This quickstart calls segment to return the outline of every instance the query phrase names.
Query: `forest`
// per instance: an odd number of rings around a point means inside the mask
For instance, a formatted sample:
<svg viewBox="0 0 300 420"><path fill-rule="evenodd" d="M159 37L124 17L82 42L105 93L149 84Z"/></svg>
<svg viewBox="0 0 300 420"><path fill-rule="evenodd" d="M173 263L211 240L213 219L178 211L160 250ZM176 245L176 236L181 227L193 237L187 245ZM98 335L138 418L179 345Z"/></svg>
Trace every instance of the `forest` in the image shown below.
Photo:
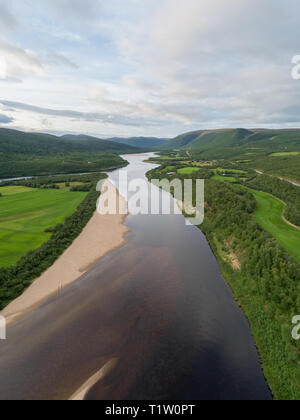
<svg viewBox="0 0 300 420"><path fill-rule="evenodd" d="M288 154L279 156L281 155L270 156L262 158L260 157L256 159L246 162L245 166L257 169L265 173L272 175L281 177L292 180L299 181L300 183L300 155L289 155Z"/></svg>
<svg viewBox="0 0 300 420"><path fill-rule="evenodd" d="M127 166L127 162L119 156L100 153L102 154L69 154L66 156L43 156L38 158L30 155L22 156L8 155L0 157L0 178L7 178L32 176L60 174L95 172L106 170L114 169Z"/></svg>
<svg viewBox="0 0 300 420"><path fill-rule="evenodd" d="M300 129L286 130L246 129L238 128L236 129L202 130L182 134L164 144L161 150L168 151L176 150L185 151L189 154L196 154L202 158L207 159L221 158L231 159L249 156L250 159L259 156L264 157L272 154L275 152L281 153L288 152L300 152Z"/></svg>
<svg viewBox="0 0 300 420"><path fill-rule="evenodd" d="M42 133L27 133L15 130L6 129L0 128L0 155L21 155L38 156L63 155L77 153L104 153L102 152L119 154L124 153L133 153L138 150L138 149L129 145L125 145L111 141L90 137L82 139L74 139L67 137L59 137Z"/></svg>
<svg viewBox="0 0 300 420"><path fill-rule="evenodd" d="M83 191L85 192L90 190L92 186L96 179L100 179L104 174L94 173L90 173L92 174L87 174L51 176L45 176L26 179L18 180L10 180L4 181L0 183L0 187L11 186L23 186L29 188L59 188L59 184L63 183L68 184L79 183L83 185L75 186L79 188L74 191Z"/></svg>
<svg viewBox="0 0 300 420"><path fill-rule="evenodd" d="M128 145L118 143L111 141L94 138L76 139L52 136L47 134L33 133L24 133L16 130L0 129L0 178L6 178L30 176L91 172L98 172L102 170L106 170L118 168L127 165L126 161L120 157L120 154L134 153L140 149Z"/></svg>

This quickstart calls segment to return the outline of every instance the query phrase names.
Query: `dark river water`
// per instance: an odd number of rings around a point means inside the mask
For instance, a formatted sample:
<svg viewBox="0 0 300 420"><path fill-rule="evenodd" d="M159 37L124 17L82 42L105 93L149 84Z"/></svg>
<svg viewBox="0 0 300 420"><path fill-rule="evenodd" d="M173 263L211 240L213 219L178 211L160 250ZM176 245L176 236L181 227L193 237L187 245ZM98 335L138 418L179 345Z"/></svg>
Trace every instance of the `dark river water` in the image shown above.
<svg viewBox="0 0 300 420"><path fill-rule="evenodd" d="M113 358L116 362L112 370L89 391L85 399L96 400L106 399L159 400L267 400L271 398L260 364L258 354L253 341L247 320L235 301L232 292L223 279L217 262L202 232L194 226L187 226L183 215L140 215L127 217L126 224L133 230L126 236L127 244L98 262L83 276L60 295L51 299L8 330L8 339L0 342L0 399L67 399L84 383ZM154 166L143 162L146 156L126 156L131 165L127 168L129 179L143 178L145 173ZM111 173L111 179L117 183L119 171Z"/></svg>

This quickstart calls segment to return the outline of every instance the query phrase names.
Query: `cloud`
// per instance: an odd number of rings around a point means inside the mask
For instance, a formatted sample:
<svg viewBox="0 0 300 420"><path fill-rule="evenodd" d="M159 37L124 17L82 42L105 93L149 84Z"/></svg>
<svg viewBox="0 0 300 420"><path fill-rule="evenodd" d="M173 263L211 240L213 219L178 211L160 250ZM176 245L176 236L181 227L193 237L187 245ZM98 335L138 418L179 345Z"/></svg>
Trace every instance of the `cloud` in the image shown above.
<svg viewBox="0 0 300 420"><path fill-rule="evenodd" d="M3 100L0 100L0 103L5 106L15 110L20 110L43 115L48 116L62 117L70 119L113 124L117 125L132 126L138 126L142 124L149 126L156 126L164 123L156 120L144 119L140 117L128 117L122 114L118 114L97 112L83 112L72 110L60 110L40 107L22 103Z"/></svg>
<svg viewBox="0 0 300 420"><path fill-rule="evenodd" d="M271 3L266 0L220 0L200 1L166 0L148 17L120 40L120 48L123 57L135 64L136 71L125 77L143 93L148 103L149 113L159 111L170 118L174 118L187 124L206 124L210 126L221 123L233 125L242 123L255 125L259 122L267 124L277 119L279 123L285 120L299 124L294 112L289 114L288 110L300 105L299 90L300 84L296 85L290 76L290 60L299 48L297 44L300 34L300 28L295 17L299 15L300 9L299 1L291 0L289 4L276 0ZM291 108L286 107L286 103L293 103Z"/></svg>
<svg viewBox="0 0 300 420"><path fill-rule="evenodd" d="M14 120L14 119L3 114L0 114L0 124L8 124L13 122Z"/></svg>
<svg viewBox="0 0 300 420"><path fill-rule="evenodd" d="M21 48L15 46L0 39L0 61L1 77L5 79L14 78L20 78L28 76L38 76L40 77L45 75L45 71L40 61L31 53Z"/></svg>
<svg viewBox="0 0 300 420"><path fill-rule="evenodd" d="M18 23L13 14L11 10L9 10L8 6L6 1L0 0L0 27L3 34L3 30L12 31L17 27Z"/></svg>
<svg viewBox="0 0 300 420"><path fill-rule="evenodd" d="M76 24L76 31L80 28L86 28L86 24L92 24L97 21L101 18L102 0L84 0L86 1L78 0L51 0L47 1L48 9L56 18L63 22L67 26L73 29Z"/></svg>
<svg viewBox="0 0 300 420"><path fill-rule="evenodd" d="M47 52L49 53L45 53L40 56L40 60L46 64L51 66L60 67L58 66L68 67L72 69L78 69L79 67L74 63L62 54L55 52Z"/></svg>
<svg viewBox="0 0 300 420"><path fill-rule="evenodd" d="M152 0L148 3L137 0L121 0L43 0L42 7L37 7L35 0L8 3L0 0L0 25L5 16L6 22L0 43L0 66L1 96L9 103L14 104L19 124L45 126L47 119L53 130L77 125L87 132L109 127L117 133L126 127L126 135L148 135L150 129L162 136L196 128L211 128L223 126L293 125L299 126L297 111L300 105L300 83L291 79L291 57L299 53L300 26L298 20L300 9L299 0L242 0ZM7 78L1 81L1 57L7 60ZM9 80L24 80L22 85L7 84Z"/></svg>

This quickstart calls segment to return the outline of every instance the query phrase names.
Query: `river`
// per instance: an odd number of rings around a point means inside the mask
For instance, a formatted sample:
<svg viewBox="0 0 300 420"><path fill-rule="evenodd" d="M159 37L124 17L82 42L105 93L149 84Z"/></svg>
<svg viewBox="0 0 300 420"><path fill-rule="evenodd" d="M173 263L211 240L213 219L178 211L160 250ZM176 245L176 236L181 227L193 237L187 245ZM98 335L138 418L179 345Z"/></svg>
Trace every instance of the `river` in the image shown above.
<svg viewBox="0 0 300 420"><path fill-rule="evenodd" d="M111 360L116 362L112 370L90 390L85 399L172 400L270 400L271 396L264 378L247 319L235 301L231 290L223 279L217 262L204 235L197 227L187 226L183 215L139 215L127 217L126 224L132 229L126 238L127 244L98 262L76 282L26 316L18 323L8 329L8 341L0 341L0 399L68 399L85 382ZM127 169L129 179L144 178L145 173L156 165L144 162L146 156L129 156L125 157L130 163ZM117 184L120 169L110 174L110 178Z"/></svg>

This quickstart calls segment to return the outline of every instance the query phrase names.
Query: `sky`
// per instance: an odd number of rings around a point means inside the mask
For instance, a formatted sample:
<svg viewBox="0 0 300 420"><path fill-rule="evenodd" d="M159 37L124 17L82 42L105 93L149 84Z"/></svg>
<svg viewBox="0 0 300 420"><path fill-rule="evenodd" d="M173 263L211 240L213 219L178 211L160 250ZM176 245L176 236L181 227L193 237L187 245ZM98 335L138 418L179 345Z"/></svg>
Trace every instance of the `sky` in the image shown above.
<svg viewBox="0 0 300 420"><path fill-rule="evenodd" d="M50 0L0 0L0 127L57 134L78 133L106 138L116 136L143 136L172 137L185 132L200 129L239 127L251 128L266 127L274 128L299 127L300 81L292 78L292 58L300 53L299 0Z"/></svg>

